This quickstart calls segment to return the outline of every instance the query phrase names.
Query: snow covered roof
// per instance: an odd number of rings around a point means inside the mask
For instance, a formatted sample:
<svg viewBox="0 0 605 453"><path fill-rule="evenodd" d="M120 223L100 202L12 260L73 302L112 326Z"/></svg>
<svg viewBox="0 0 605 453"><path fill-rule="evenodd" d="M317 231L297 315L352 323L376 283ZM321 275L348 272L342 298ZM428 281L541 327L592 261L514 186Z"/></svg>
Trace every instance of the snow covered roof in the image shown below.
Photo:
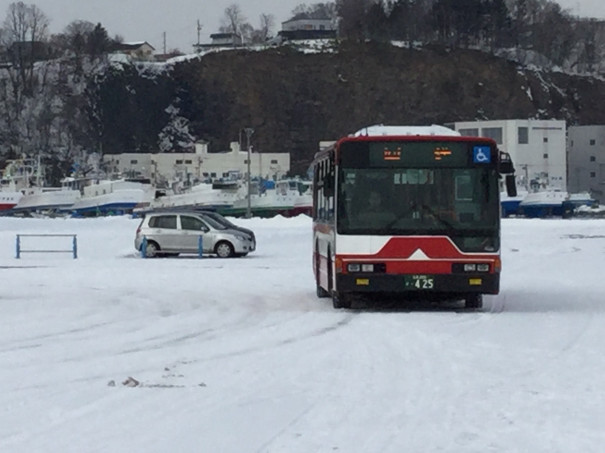
<svg viewBox="0 0 605 453"><path fill-rule="evenodd" d="M375 136L408 135L425 135L442 136L461 136L459 132L443 126L433 124L429 126L396 126L374 125L363 128L351 135L358 137L361 136Z"/></svg>

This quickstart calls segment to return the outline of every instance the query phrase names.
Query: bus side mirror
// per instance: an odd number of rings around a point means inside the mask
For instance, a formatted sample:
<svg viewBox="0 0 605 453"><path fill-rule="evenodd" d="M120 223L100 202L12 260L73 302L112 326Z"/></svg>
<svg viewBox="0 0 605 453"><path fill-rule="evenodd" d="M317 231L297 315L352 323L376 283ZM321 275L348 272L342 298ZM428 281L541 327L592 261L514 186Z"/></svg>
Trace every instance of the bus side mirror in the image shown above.
<svg viewBox="0 0 605 453"><path fill-rule="evenodd" d="M517 196L517 190L515 176L514 174L507 174L505 177L505 186L506 184L507 195L513 197Z"/></svg>
<svg viewBox="0 0 605 453"><path fill-rule="evenodd" d="M499 156L499 164L498 169L500 174L510 174L514 173L514 167L511 159L509 154L504 152L500 151Z"/></svg>

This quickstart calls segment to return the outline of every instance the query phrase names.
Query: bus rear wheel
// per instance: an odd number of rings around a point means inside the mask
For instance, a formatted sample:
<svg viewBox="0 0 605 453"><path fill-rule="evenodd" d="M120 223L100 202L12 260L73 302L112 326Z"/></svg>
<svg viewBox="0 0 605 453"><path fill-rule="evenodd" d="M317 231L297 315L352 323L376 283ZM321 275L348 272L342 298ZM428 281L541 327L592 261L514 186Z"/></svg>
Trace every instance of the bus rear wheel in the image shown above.
<svg viewBox="0 0 605 453"><path fill-rule="evenodd" d="M465 297L465 308L470 309L481 309L483 306L483 298L481 294L470 294Z"/></svg>

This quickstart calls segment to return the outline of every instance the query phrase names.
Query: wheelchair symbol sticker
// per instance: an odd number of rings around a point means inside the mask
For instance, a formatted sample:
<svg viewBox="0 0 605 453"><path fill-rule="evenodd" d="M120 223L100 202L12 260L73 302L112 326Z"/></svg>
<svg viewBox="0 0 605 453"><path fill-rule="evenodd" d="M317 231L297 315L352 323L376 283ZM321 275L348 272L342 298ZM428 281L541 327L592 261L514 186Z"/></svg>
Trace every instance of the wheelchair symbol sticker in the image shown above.
<svg viewBox="0 0 605 453"><path fill-rule="evenodd" d="M489 146L475 146L473 149L473 163L491 163L491 154Z"/></svg>

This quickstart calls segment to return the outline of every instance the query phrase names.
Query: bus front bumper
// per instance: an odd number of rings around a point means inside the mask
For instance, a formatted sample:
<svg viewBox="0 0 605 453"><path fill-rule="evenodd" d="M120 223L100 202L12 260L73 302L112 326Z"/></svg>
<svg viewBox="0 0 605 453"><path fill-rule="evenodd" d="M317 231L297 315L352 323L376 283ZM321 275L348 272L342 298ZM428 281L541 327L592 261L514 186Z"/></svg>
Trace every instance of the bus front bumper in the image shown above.
<svg viewBox="0 0 605 453"><path fill-rule="evenodd" d="M484 274L437 274L429 275L375 274L336 274L336 287L339 293L393 293L416 294L451 294L455 295L476 293L481 294L499 294L500 273Z"/></svg>

